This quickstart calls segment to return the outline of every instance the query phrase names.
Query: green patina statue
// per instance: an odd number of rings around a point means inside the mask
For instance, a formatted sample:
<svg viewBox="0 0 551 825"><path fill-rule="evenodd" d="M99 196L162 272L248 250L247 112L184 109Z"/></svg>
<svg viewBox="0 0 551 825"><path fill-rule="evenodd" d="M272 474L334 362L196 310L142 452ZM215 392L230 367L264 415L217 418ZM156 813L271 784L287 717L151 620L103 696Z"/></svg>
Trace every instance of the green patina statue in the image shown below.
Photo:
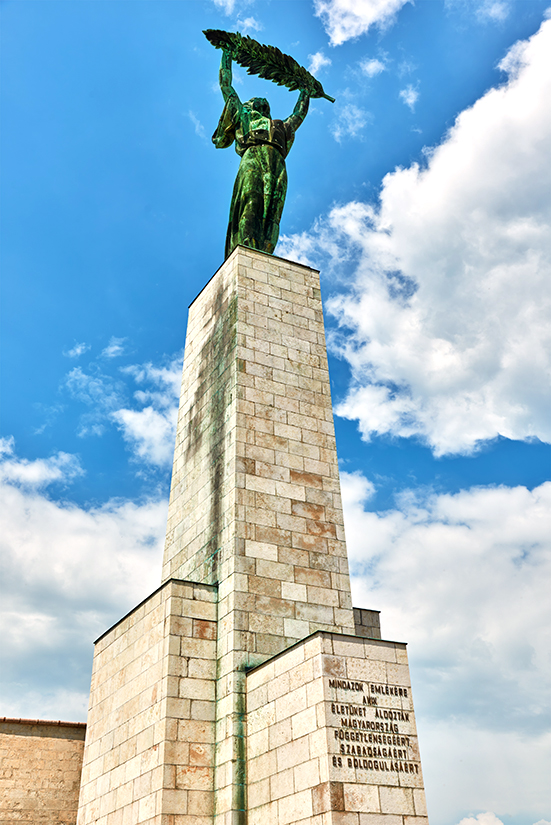
<svg viewBox="0 0 551 825"><path fill-rule="evenodd" d="M287 189L287 175L285 161L293 143L296 130L302 123L308 111L310 97L326 97L321 84L291 58L273 47L263 46L250 38L243 38L238 34L208 30L205 34L212 43L223 50L220 71L220 86L226 104L212 140L217 148L228 148L234 143L241 160L233 191L225 249L225 258L229 256L238 244L272 254L278 241L279 227ZM288 87L300 90L299 98L292 114L285 120L271 119L269 102L264 98L254 98L242 104L232 84L232 58L249 68L249 73L256 73Z"/></svg>
<svg viewBox="0 0 551 825"><path fill-rule="evenodd" d="M233 190L225 250L225 257L229 256L237 244L260 250L272 254L278 241L279 229L287 188L287 176L285 160L294 140L295 133L308 112L309 95L302 90L292 115L283 121L271 119L269 102L263 98L253 98L245 103L241 102L232 85L231 55L224 50L220 70L220 84L226 105L213 139L216 148L227 148L235 142L235 148L241 160Z"/></svg>

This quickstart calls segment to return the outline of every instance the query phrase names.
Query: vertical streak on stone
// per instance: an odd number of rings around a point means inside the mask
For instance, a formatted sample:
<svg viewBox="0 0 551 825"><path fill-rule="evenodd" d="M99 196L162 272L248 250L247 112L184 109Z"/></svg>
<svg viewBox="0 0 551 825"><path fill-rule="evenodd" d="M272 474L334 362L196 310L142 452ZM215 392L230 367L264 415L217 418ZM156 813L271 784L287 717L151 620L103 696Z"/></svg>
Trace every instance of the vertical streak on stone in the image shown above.
<svg viewBox="0 0 551 825"><path fill-rule="evenodd" d="M246 674L241 672L241 689L236 695L236 700L237 726L236 735L237 739L236 744L237 748L236 759L237 763L236 782L234 789L234 809L238 811L238 825L244 825L247 821L247 787L246 754Z"/></svg>
<svg viewBox="0 0 551 825"><path fill-rule="evenodd" d="M231 751L232 755L230 767L227 763L220 763L218 749L215 750L215 788L222 788L227 784L227 780L220 777L220 772L227 771L229 766L232 773L231 780L231 792L230 815L231 825L247 825L247 789L246 760L246 672L240 668L235 674L234 691L232 697L232 711L229 717L225 719L226 714L222 711L221 718L216 720L229 727L229 735L225 737L231 739ZM215 793L215 816L219 815L219 822L227 821L224 803L218 804Z"/></svg>
<svg viewBox="0 0 551 825"><path fill-rule="evenodd" d="M233 433L227 428L234 400L237 299L231 284L220 282L212 298L208 297L189 317L194 329L188 331L173 475L163 574L163 582L173 576L216 585L223 541L222 534L225 522L229 521L222 500L229 490L226 465L233 460ZM178 538L177 531L202 520L202 527L194 535L193 550Z"/></svg>
<svg viewBox="0 0 551 825"><path fill-rule="evenodd" d="M222 492L225 479L224 474L226 459L226 410L232 399L232 366L235 359L236 333L236 316L237 298L234 294L229 302L223 302L222 290L218 289L216 293L213 312L216 322L212 338L203 348L209 350L209 357L205 359L207 368L213 377L209 415L209 442L210 448L212 489L210 505L210 537L208 543L207 574L210 583L217 583L220 550L220 541L223 524L222 503Z"/></svg>

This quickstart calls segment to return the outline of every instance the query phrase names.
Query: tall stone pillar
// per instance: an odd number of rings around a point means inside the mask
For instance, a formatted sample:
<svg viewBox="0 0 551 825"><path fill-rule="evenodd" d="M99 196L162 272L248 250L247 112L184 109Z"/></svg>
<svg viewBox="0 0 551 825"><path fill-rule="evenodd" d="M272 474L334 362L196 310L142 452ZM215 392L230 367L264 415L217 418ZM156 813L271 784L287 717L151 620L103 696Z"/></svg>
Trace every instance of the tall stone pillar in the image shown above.
<svg viewBox="0 0 551 825"><path fill-rule="evenodd" d="M217 823L243 822L239 815L245 809L244 764L244 712L245 672L318 630L355 632L344 532L318 271L238 246L190 307L163 571L163 578L189 579L219 586L218 617L217 745L215 778Z"/></svg>
<svg viewBox="0 0 551 825"><path fill-rule="evenodd" d="M238 246L190 306L161 588L99 640L96 652L78 825L330 825L426 825L427 821L405 644L380 640L377 612L352 607L318 272L306 266Z"/></svg>

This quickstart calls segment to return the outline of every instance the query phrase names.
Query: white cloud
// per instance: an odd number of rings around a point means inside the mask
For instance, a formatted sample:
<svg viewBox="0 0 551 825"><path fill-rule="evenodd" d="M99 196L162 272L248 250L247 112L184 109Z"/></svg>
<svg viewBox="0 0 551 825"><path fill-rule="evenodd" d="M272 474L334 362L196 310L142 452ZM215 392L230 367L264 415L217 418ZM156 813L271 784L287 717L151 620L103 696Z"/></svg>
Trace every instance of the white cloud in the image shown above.
<svg viewBox="0 0 551 825"><path fill-rule="evenodd" d="M309 56L309 62L308 69L314 76L318 73L325 67L331 65L331 59L324 55L323 51L319 51Z"/></svg>
<svg viewBox="0 0 551 825"><path fill-rule="evenodd" d="M177 405L168 410L157 411L153 407L149 406L139 410L121 409L112 414L113 419L121 429L124 438L130 446L135 458L160 467L170 466L173 457L175 433L177 417Z"/></svg>
<svg viewBox="0 0 551 825"><path fill-rule="evenodd" d="M83 372L82 367L76 367L67 374L64 385L74 399L79 401L90 408L89 412L82 415L79 421L78 436L83 437L92 435L100 436L104 433L106 421L111 413L121 406L125 391L125 387L121 381L104 374L93 364L90 373Z"/></svg>
<svg viewBox="0 0 551 825"><path fill-rule="evenodd" d="M172 405L174 398L179 399L183 360L183 352L179 352L167 359L164 366L157 366L150 362L138 365L132 365L122 368L121 372L132 375L137 383L150 383L159 388L162 394L158 396L158 403L164 405Z"/></svg>
<svg viewBox="0 0 551 825"><path fill-rule="evenodd" d="M12 450L0 467L0 492L3 503L3 529L0 538L0 559L3 593L0 632L2 637L4 678L8 684L2 698L3 714L14 716L84 720L86 711L93 640L159 585L161 549L166 525L167 503L163 495L142 503L114 500L100 507L87 508L49 500L44 493L29 488L26 472L18 478L12 471L14 464L24 468L41 462L26 462L13 456ZM41 486L59 480L59 474L38 473ZM40 672L40 688L37 688L36 672Z"/></svg>
<svg viewBox="0 0 551 825"><path fill-rule="evenodd" d="M371 118L370 114L366 111L352 103L349 103L344 105L338 114L333 126L332 131L333 136L337 142L341 142L345 138L356 138L361 136L361 133Z"/></svg>
<svg viewBox="0 0 551 825"><path fill-rule="evenodd" d="M39 415L43 418L43 423L33 429L33 435L39 435L45 432L53 423L63 411L65 409L64 405L59 404L47 405L36 402L33 406Z"/></svg>
<svg viewBox="0 0 551 825"><path fill-rule="evenodd" d="M315 261L319 259L320 252L329 257L332 262L339 261L346 256L347 251L337 237L324 231L324 223L320 220L315 222L312 231L293 235L281 235L278 242L277 251L278 256L310 266L316 267Z"/></svg>
<svg viewBox="0 0 551 825"><path fill-rule="evenodd" d="M178 354L169 361L166 366L158 367L150 363L130 366L123 369L126 374L132 375L137 383L149 383L154 389L135 391L134 398L141 404L148 405L139 410L124 408L114 411L111 416L121 430L124 438L133 450L133 458L159 467L170 466L173 454L182 366L182 355Z"/></svg>
<svg viewBox="0 0 551 825"><path fill-rule="evenodd" d="M476 18L478 22L483 24L494 23L498 24L504 22L510 14L511 8L511 4L510 0L445 0L445 5L453 10L458 10Z"/></svg>
<svg viewBox="0 0 551 825"><path fill-rule="evenodd" d="M397 73L400 78L413 74L419 67L410 59L404 58L399 64L397 68Z"/></svg>
<svg viewBox="0 0 551 825"><path fill-rule="evenodd" d="M226 15L230 15L238 11L238 6L243 10L255 0L213 0L215 6L222 10ZM248 21L254 20L254 18L246 18L244 21L238 20L237 26L241 26ZM245 30L246 26L243 27Z"/></svg>
<svg viewBox="0 0 551 825"><path fill-rule="evenodd" d="M478 816L472 816L461 819L458 825L503 825L503 822L492 812L487 812L476 815Z"/></svg>
<svg viewBox="0 0 551 825"><path fill-rule="evenodd" d="M510 10L510 3L502 0L484 0L477 8L477 15L480 20L494 22L502 22L508 17Z"/></svg>
<svg viewBox="0 0 551 825"><path fill-rule="evenodd" d="M528 47L529 41L517 41L509 50L504 57L498 64L498 68L509 76L509 80L517 79L521 71L528 65L530 58L530 51Z"/></svg>
<svg viewBox="0 0 551 825"><path fill-rule="evenodd" d="M236 4L236 0L214 0L214 4L219 8L223 10L228 15L233 13Z"/></svg>
<svg viewBox="0 0 551 825"><path fill-rule="evenodd" d="M414 112L415 105L419 97L419 91L410 84L408 86L399 92L399 96L402 101Z"/></svg>
<svg viewBox="0 0 551 825"><path fill-rule="evenodd" d="M50 458L30 460L17 458L14 452L14 442L13 438L0 439L0 482L18 485L29 488L41 488L55 482L65 484L83 473L78 457L64 452L59 452Z"/></svg>
<svg viewBox="0 0 551 825"><path fill-rule="evenodd" d="M361 472L357 471L352 473L340 470L341 482L341 486L343 489L343 502L345 501L347 506L352 511L357 507L361 507L361 512L363 512L363 505L373 497L376 491L375 485L364 476Z"/></svg>
<svg viewBox="0 0 551 825"><path fill-rule="evenodd" d="M315 15L322 19L323 24L333 46L341 45L347 41L358 37L366 33L374 25L384 28L392 24L397 13L408 0L314 0Z"/></svg>
<svg viewBox="0 0 551 825"><path fill-rule="evenodd" d="M192 110L189 109L188 116L193 124L196 135L202 139L207 140L206 132L203 125Z"/></svg>
<svg viewBox="0 0 551 825"><path fill-rule="evenodd" d="M366 58L360 62L360 68L363 74L370 78L375 76L381 73L386 69L386 65L381 60L374 58Z"/></svg>
<svg viewBox="0 0 551 825"><path fill-rule="evenodd" d="M81 367L76 367L67 374L65 384L73 396L78 400L91 405L102 406L110 406L118 401L119 395L119 388L111 381L109 377L98 373L92 375L84 372Z"/></svg>
<svg viewBox="0 0 551 825"><path fill-rule="evenodd" d="M3 716L14 718L21 718L76 722L86 721L89 701L89 690L70 690L51 686L40 691L29 689L21 694L20 689L8 690L1 696ZM88 673L89 667L86 663L82 663L82 669Z"/></svg>
<svg viewBox="0 0 551 825"><path fill-rule="evenodd" d="M91 348L91 345L84 343L77 343L69 350L63 352L63 356L71 358L77 358L79 357Z"/></svg>
<svg viewBox="0 0 551 825"><path fill-rule="evenodd" d="M80 416L78 436L102 435L109 424L116 424L130 449L134 460L158 467L170 466L174 443L183 355L178 353L159 366L149 363L119 367L117 378L104 374L94 363L86 374L79 366L70 371L65 380L65 386L74 398L87 406L89 411ZM128 378L142 387L131 394Z"/></svg>
<svg viewBox="0 0 551 825"><path fill-rule="evenodd" d="M260 31L263 29L263 25L253 17L249 16L243 20L238 20L236 25L238 30L243 33L246 33L250 31Z"/></svg>
<svg viewBox="0 0 551 825"><path fill-rule="evenodd" d="M461 115L443 141L429 153L426 167L399 168L384 177L378 205L353 202L336 208L307 235L283 240L299 254L302 246L313 264L328 269L318 255L336 253L333 263L357 259L352 289L326 304L341 324L342 337L333 337L332 344L349 362L353 377L349 392L336 410L341 416L358 420L364 439L378 433L421 438L437 454L473 452L481 442L501 435L508 438L551 440L551 340L549 274L551 267L551 106L550 20L529 40L516 45L500 65L512 73L508 83L489 91Z"/></svg>
<svg viewBox="0 0 551 825"><path fill-rule="evenodd" d="M112 358L120 356L124 353L124 343L127 338L119 338L112 336L108 345L101 353L103 357L108 358Z"/></svg>
<svg viewBox="0 0 551 825"><path fill-rule="evenodd" d="M549 810L548 780L550 764L551 736L546 732L537 737L530 737L507 731L487 731L450 717L447 721L423 720L419 731L421 754L430 822L458 823L458 811L480 810L487 811L490 806L504 822L529 825L544 812ZM413 685L414 698L420 693Z"/></svg>
<svg viewBox="0 0 551 825"><path fill-rule="evenodd" d="M394 509L380 513L365 511L364 495L372 495L372 484L363 488L361 475L341 473L346 532L355 605L381 610L382 638L408 641L430 815L437 821L451 821L457 810L474 809L513 814L523 811L536 817L545 814L545 776L548 771L551 724L548 702L551 677L548 653L551 641L551 603L548 597L551 577L551 482L530 491L523 487L476 488L446 495L410 493L402 496ZM491 814L485 814L475 825L492 825Z"/></svg>

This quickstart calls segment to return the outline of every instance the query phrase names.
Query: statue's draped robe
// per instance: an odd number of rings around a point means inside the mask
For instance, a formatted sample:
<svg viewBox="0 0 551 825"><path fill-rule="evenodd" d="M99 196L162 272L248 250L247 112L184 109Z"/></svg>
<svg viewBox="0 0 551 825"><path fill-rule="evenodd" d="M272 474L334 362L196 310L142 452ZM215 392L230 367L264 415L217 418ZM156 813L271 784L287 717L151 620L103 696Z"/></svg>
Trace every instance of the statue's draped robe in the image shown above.
<svg viewBox="0 0 551 825"><path fill-rule="evenodd" d="M293 143L295 131L303 120L303 116L292 115L284 121L271 119L243 104L233 90L226 98L226 104L216 131L212 139L217 148L228 148L235 140L235 148L241 160L232 195L225 251L226 258L238 244L272 254L278 241L279 228L287 187L287 177L285 159Z"/></svg>

